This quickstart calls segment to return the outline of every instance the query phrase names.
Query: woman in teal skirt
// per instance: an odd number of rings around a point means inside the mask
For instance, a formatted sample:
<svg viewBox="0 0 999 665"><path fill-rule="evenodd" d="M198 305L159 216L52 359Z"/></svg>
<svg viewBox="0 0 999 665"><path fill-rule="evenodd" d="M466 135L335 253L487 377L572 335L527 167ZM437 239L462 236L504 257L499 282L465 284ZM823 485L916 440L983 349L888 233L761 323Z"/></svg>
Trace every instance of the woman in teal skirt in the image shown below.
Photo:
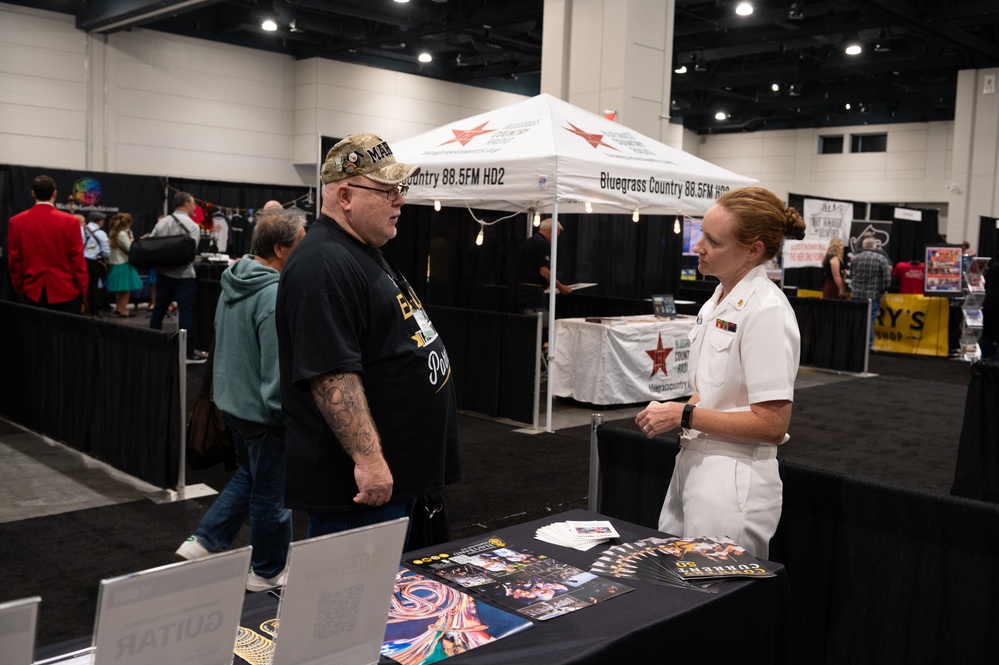
<svg viewBox="0 0 999 665"><path fill-rule="evenodd" d="M121 317L131 317L128 308L130 292L142 288L142 282L137 269L128 262L128 254L133 240L131 228L134 220L129 213L118 212L112 219L108 235L111 249L110 256L110 269L107 281L107 290L115 295L115 306L114 315Z"/></svg>

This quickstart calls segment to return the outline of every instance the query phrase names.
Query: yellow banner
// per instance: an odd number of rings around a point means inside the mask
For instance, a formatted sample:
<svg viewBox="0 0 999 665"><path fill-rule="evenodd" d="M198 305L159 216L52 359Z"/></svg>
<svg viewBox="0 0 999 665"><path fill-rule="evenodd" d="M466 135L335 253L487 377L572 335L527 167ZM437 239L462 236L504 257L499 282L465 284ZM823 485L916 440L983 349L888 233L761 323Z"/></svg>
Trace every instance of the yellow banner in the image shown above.
<svg viewBox="0 0 999 665"><path fill-rule="evenodd" d="M881 297L879 314L874 333L874 350L909 354L948 357L949 300L945 297L927 297L920 295L886 294Z"/></svg>

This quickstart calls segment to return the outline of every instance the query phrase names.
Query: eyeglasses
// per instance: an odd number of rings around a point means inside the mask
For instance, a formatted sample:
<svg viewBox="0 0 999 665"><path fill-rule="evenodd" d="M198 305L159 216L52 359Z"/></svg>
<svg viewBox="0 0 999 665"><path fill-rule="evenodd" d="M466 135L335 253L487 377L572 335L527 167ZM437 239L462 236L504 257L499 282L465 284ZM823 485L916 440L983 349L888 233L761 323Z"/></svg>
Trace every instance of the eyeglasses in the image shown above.
<svg viewBox="0 0 999 665"><path fill-rule="evenodd" d="M404 197L408 194L409 187L408 185L400 184L394 187L387 189L382 189L361 185L351 183L347 183L349 187L364 189L383 193L388 201L392 202Z"/></svg>

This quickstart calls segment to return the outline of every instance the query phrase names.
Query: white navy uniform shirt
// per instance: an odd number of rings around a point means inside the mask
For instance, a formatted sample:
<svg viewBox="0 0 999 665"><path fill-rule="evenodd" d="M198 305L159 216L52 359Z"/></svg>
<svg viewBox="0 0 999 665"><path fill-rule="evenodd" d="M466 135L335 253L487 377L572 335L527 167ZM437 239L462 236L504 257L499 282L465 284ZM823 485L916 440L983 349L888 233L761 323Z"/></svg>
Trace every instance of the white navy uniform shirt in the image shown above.
<svg viewBox="0 0 999 665"><path fill-rule="evenodd" d="M689 382L700 399L699 406L707 409L727 412L750 411L750 404L776 400L793 400L794 383L799 364L800 337L795 314L783 292L767 276L765 268L761 265L748 272L722 301L718 302L721 285L699 311L697 322L690 333ZM691 428L687 438L727 441L723 437L707 434Z"/></svg>

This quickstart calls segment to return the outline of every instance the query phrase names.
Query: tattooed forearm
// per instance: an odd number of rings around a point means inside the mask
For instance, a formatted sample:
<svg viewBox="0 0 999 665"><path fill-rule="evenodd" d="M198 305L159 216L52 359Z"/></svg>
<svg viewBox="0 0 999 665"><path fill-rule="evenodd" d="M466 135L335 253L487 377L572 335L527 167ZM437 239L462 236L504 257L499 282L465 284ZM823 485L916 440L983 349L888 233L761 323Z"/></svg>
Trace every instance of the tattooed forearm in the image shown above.
<svg viewBox="0 0 999 665"><path fill-rule="evenodd" d="M355 373L340 373L314 377L309 384L315 401L326 422L336 435L346 453L356 460L356 456L367 457L380 452L379 437L370 413L360 376Z"/></svg>

